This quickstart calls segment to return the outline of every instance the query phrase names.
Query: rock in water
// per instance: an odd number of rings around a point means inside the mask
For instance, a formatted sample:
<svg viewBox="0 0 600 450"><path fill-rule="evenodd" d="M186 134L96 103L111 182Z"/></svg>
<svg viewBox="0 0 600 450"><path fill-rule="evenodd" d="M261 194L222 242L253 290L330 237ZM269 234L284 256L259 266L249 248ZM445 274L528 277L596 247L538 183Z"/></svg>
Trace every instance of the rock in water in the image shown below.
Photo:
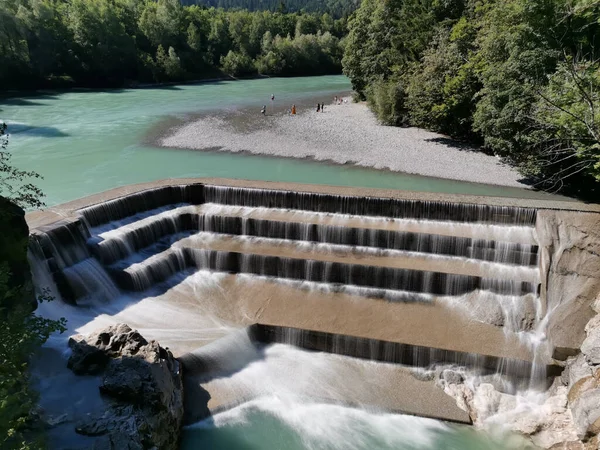
<svg viewBox="0 0 600 450"><path fill-rule="evenodd" d="M71 337L69 344L73 352L67 365L77 374L101 374L100 392L108 399L108 407L103 414L89 416L77 425L76 432L89 436L99 436L93 448L98 450L145 449L174 450L178 448L183 415L182 376L179 363L167 349L163 348L155 341L148 341L125 324L118 324L96 332L87 337L79 335Z"/></svg>

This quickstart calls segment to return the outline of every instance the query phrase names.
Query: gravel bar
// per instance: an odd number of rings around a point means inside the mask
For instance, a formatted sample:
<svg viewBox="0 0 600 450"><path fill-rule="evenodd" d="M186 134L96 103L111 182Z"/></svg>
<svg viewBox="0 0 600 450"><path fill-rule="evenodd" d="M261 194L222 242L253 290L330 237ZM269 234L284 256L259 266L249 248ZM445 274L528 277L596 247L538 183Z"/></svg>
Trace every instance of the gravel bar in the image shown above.
<svg viewBox="0 0 600 450"><path fill-rule="evenodd" d="M316 113L316 107L302 107L294 117L285 111L292 105L269 105L267 117L260 114L260 106L251 110L231 110L193 118L182 124L168 129L155 143L162 147L232 152L238 152L332 162L441 178L513 187L528 187L519 181L523 178L515 169L501 162L498 158L481 153L472 148L453 141L446 136L417 128L399 128L380 125L365 103L352 103L348 98L346 103L340 105L326 104L323 112Z"/></svg>

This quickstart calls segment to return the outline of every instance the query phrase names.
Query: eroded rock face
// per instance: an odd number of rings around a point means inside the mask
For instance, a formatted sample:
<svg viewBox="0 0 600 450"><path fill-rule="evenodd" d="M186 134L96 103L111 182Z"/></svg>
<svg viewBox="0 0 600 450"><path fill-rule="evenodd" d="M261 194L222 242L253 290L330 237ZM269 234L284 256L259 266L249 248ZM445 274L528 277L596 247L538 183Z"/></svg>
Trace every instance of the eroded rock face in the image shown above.
<svg viewBox="0 0 600 450"><path fill-rule="evenodd" d="M77 374L102 375L100 391L109 401L109 407L100 415L91 415L82 420L75 428L78 433L89 436L99 436L94 445L94 449L128 449L132 450L145 449L174 450L178 448L183 415L182 376L178 362L168 350L163 348L155 341L147 341L136 331L124 324L117 324L85 337L80 335L74 336L68 342L73 352L67 365Z"/></svg>
<svg viewBox="0 0 600 450"><path fill-rule="evenodd" d="M591 365L600 365L600 315L597 315L586 325L586 337L582 344L581 349L582 354L586 356L586 361Z"/></svg>
<svg viewBox="0 0 600 450"><path fill-rule="evenodd" d="M592 305L600 290L600 214L562 211L540 210L537 217L536 232L540 246L542 273L548 274L542 281L542 293L550 313L547 333L555 347L569 351L575 355L585 339L585 326L595 315Z"/></svg>
<svg viewBox="0 0 600 450"><path fill-rule="evenodd" d="M569 371L568 384L568 399L578 437L584 441L597 440L600 432L600 314L592 318L585 327L586 337L582 345L580 354L575 358L571 358L568 362L567 367Z"/></svg>

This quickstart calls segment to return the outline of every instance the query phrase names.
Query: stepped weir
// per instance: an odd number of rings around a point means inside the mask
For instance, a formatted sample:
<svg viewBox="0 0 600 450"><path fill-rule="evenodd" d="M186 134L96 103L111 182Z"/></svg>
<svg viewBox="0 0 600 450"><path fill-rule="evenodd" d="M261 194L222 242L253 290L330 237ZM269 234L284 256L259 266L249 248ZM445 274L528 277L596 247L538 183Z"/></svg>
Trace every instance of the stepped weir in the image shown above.
<svg viewBox="0 0 600 450"><path fill-rule="evenodd" d="M422 369L441 363L467 367L539 384L561 371L555 360L565 358L581 344L583 326L591 314L583 308L573 311L571 305L594 293L599 281L582 267L579 281L562 269L569 252L578 247L576 232L583 233L598 226L600 214L576 204L489 198L484 205L481 198L372 190L221 180L169 180L117 189L26 216L32 232L31 258L36 269L50 275L47 279L64 302L85 309L124 295L171 295L182 279L198 273L219 274L219 297L210 303L211 312L232 326L248 326L247 337L257 345L278 342L316 350ZM181 356L185 368L193 377L206 371L212 360L211 352L199 349ZM407 408L402 403L394 408L410 413L469 422L463 413ZM194 303L194 289L176 297ZM568 332L564 324L581 328L581 332ZM588 262L598 264L592 253Z"/></svg>

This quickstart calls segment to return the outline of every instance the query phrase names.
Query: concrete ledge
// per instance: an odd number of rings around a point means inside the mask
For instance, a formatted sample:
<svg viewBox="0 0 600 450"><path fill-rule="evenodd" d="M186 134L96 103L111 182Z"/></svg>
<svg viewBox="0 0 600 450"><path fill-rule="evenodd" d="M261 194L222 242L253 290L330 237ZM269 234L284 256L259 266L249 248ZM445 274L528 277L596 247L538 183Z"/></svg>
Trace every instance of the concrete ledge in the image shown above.
<svg viewBox="0 0 600 450"><path fill-rule="evenodd" d="M283 190L363 197L374 197L398 199L447 202L501 206L524 207L543 209L596 212L600 214L600 204L588 204L576 201L571 202L525 199L421 192L381 189L344 187L321 185L243 180L236 180L221 178L169 178L145 183L123 186L39 211L30 212L25 216L30 228L35 228L52 223L74 214L77 210L93 205L158 187L204 184L246 188Z"/></svg>
<svg viewBox="0 0 600 450"><path fill-rule="evenodd" d="M250 327L250 335L256 341L264 343L283 343L314 351L320 351L370 360L404 365L413 367L426 368L436 364L455 364L461 366L479 369L491 373L500 373L511 378L529 380L532 372L532 364L528 361L440 349L387 341L287 327L261 324L256 324ZM547 366L546 370L547 376L556 376L563 370L558 366Z"/></svg>
<svg viewBox="0 0 600 450"><path fill-rule="evenodd" d="M383 364L345 356L324 353L318 358L319 362L314 368L315 372L305 370L302 356L296 351L299 360L274 357L274 364L269 357L265 358L265 352L269 352L268 347L259 342L251 341L257 353L239 354L233 361L230 355L230 347L224 342L231 338L226 337L219 341L215 341L211 350L182 355L180 361L183 366L184 381L185 423L190 424L261 397L280 394L287 395L293 390L294 395L309 402L332 403L384 412L407 414L464 424L472 424L468 413L457 406L456 401L437 386L433 377L417 376L413 369L396 364ZM263 385L261 378L247 375L247 369L251 373L263 365L267 365L277 379L277 386L273 392ZM280 350L273 349L270 355L281 355ZM332 379L332 373L340 377L339 381ZM335 389L330 385L335 382Z"/></svg>

